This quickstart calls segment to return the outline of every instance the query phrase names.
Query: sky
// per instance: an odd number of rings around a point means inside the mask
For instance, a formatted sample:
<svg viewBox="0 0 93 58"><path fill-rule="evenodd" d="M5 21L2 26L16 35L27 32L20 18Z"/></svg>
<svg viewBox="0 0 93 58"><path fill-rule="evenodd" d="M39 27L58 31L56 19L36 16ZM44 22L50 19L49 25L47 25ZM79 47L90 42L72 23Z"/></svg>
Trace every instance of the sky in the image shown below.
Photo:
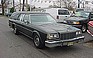
<svg viewBox="0 0 93 58"><path fill-rule="evenodd" d="M15 0L15 2L19 1L20 0ZM88 1L93 1L93 0L85 0ZM30 3L30 0L28 0L28 3ZM20 1L22 2L23 0ZM55 1L56 0L54 0L54 1ZM77 1L79 0L76 0ZM74 0L74 1L75 1L75 0Z"/></svg>
<svg viewBox="0 0 93 58"><path fill-rule="evenodd" d="M13 1L18 2L20 0L15 0ZM93 0L85 0L88 1L93 1ZM31 0L28 0L28 4L29 2ZM1 4L1 0L0 0L0 2ZM23 0L20 1L22 2Z"/></svg>
<svg viewBox="0 0 93 58"><path fill-rule="evenodd" d="M92 1L90 0L85 0L88 1ZM20 0L16 0L14 1L18 1ZM0 0L0 1L1 1L2 0Z"/></svg>

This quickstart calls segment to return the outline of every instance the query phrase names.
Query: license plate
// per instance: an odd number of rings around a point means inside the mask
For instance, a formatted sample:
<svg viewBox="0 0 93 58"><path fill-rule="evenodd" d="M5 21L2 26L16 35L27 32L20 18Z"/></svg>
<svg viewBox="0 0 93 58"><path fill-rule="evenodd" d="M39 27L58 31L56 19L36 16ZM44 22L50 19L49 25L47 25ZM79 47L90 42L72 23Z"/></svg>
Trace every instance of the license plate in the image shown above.
<svg viewBox="0 0 93 58"><path fill-rule="evenodd" d="M73 42L68 42L68 46L70 46L74 44Z"/></svg>

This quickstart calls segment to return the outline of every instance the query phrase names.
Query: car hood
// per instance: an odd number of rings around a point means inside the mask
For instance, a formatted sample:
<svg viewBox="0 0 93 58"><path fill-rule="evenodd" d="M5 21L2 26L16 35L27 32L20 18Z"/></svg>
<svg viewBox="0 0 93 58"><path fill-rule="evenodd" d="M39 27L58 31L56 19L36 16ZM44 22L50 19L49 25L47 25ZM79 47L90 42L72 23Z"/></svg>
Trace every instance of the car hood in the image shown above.
<svg viewBox="0 0 93 58"><path fill-rule="evenodd" d="M69 25L56 23L57 24L46 24L38 25L38 28L48 33L58 33L56 32L61 33L74 32L75 32L79 30L79 29L76 28Z"/></svg>
<svg viewBox="0 0 93 58"><path fill-rule="evenodd" d="M68 17L70 18L64 20L68 20L73 21L78 21L87 20L87 18L79 17Z"/></svg>

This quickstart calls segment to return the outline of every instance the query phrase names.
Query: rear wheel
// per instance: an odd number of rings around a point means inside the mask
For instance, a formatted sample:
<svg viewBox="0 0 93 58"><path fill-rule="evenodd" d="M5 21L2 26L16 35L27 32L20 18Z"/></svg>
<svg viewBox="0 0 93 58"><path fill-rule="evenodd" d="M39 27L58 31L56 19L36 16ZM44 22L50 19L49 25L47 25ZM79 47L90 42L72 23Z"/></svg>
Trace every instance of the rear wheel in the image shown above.
<svg viewBox="0 0 93 58"><path fill-rule="evenodd" d="M17 36L19 33L19 32L17 28L15 27L14 27L13 31Z"/></svg>
<svg viewBox="0 0 93 58"><path fill-rule="evenodd" d="M37 48L44 48L45 47L44 42L40 37L36 34L33 39L34 44L36 47Z"/></svg>

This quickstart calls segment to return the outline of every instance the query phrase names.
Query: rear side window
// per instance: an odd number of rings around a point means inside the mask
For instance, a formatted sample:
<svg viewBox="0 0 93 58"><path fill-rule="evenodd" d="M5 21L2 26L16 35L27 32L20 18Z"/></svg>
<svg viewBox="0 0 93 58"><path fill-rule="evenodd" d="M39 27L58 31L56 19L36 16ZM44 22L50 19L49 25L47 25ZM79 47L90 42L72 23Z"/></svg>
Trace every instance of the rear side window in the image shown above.
<svg viewBox="0 0 93 58"><path fill-rule="evenodd" d="M19 15L18 13L13 13L10 18L13 19L17 19Z"/></svg>
<svg viewBox="0 0 93 58"><path fill-rule="evenodd" d="M23 19L25 14L20 14L19 19L19 20L23 22Z"/></svg>
<svg viewBox="0 0 93 58"><path fill-rule="evenodd" d="M24 22L25 20L29 20L29 14L25 14L24 19L23 17Z"/></svg>
<svg viewBox="0 0 93 58"><path fill-rule="evenodd" d="M69 14L68 10L58 10L58 14L61 15L69 15Z"/></svg>

